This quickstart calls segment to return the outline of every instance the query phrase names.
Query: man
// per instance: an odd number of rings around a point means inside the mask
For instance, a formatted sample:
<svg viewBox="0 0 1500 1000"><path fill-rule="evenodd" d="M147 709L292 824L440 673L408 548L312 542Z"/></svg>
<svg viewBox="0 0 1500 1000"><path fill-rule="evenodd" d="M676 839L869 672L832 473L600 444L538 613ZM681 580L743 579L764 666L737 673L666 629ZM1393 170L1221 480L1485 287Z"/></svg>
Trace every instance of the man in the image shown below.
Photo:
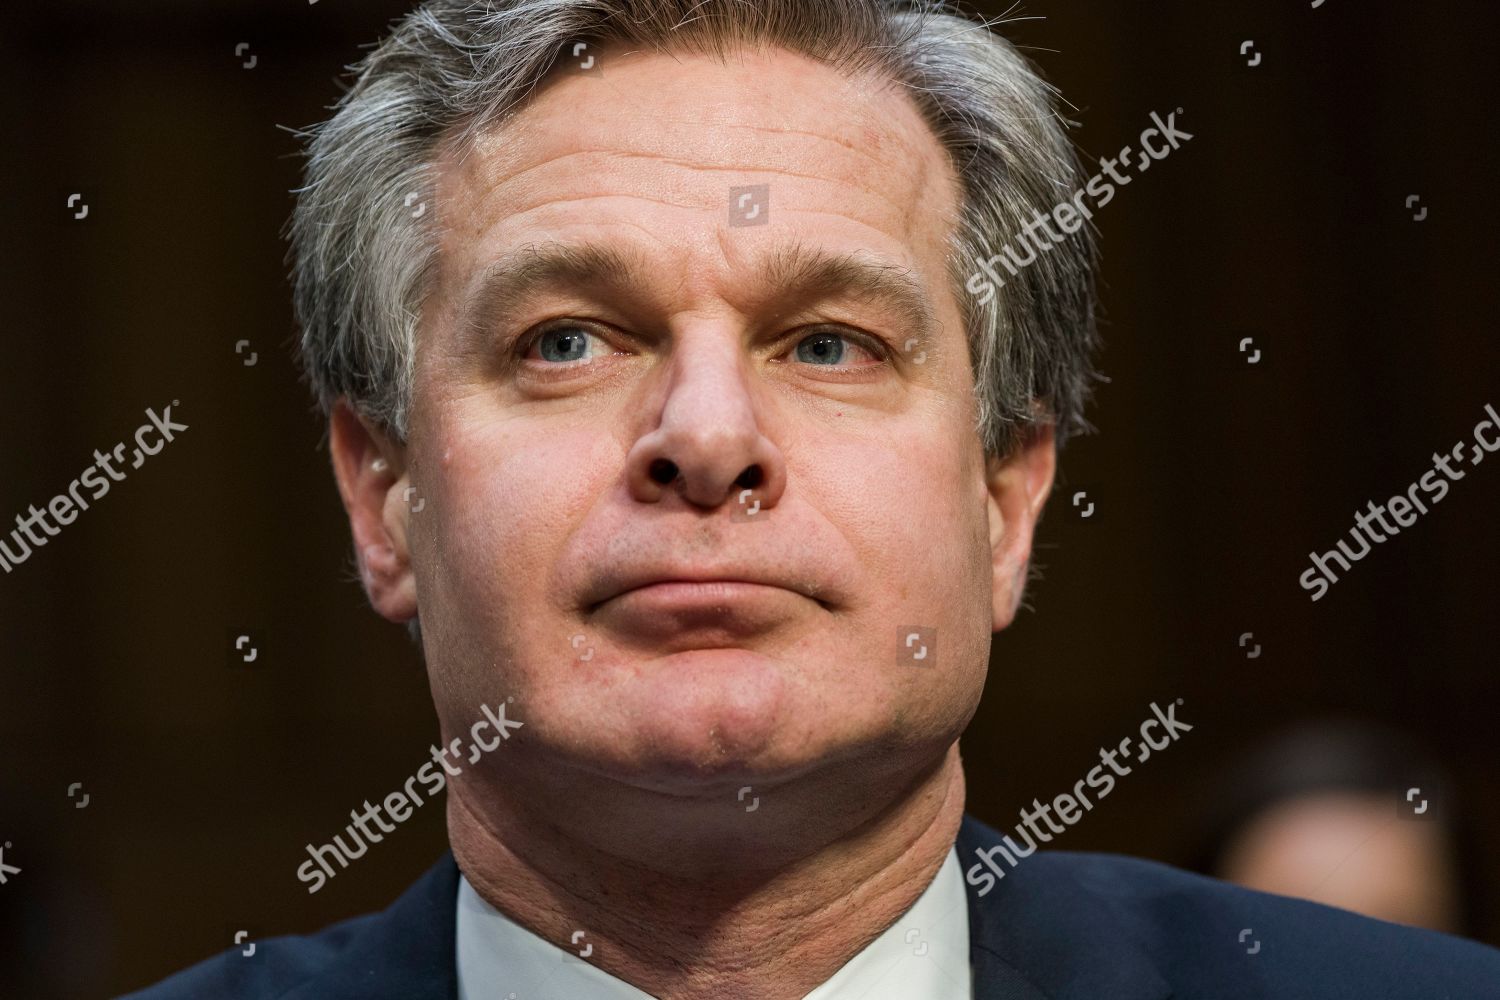
<svg viewBox="0 0 1500 1000"><path fill-rule="evenodd" d="M308 175L291 228L305 363L329 415L332 460L367 593L377 612L420 635L452 775L447 803L452 852L390 909L308 938L263 942L253 967L229 954L139 995L325 998L1113 998L1275 996L1474 997L1500 989L1500 952L1245 890L1130 859L1039 853L996 877L975 860L1004 845L996 833L966 817L958 739L979 702L992 634L1012 622L1060 442L1082 426L1093 332L1092 249L1086 228L1057 234L995 294L975 298L964 287L975 267L1028 228L1082 183L1045 85L1009 45L979 25L921 4L849 0L439 0L414 11L366 61L334 120L312 134ZM500 703L522 727L474 762L463 754L471 726Z"/></svg>

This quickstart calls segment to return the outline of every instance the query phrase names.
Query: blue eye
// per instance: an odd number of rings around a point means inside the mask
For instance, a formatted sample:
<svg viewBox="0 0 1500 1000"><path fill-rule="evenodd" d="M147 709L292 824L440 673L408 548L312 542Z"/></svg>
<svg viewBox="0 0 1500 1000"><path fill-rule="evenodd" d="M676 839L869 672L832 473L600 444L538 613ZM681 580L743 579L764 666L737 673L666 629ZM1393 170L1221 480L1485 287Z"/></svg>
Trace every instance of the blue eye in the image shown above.
<svg viewBox="0 0 1500 1000"><path fill-rule="evenodd" d="M565 326L544 331L536 340L535 344L544 361L563 363L585 360L589 355L589 333L580 327L569 327Z"/></svg>
<svg viewBox="0 0 1500 1000"><path fill-rule="evenodd" d="M806 363L823 365L839 363L844 360L846 339L838 334L821 332L806 337L797 344L796 351L797 359Z"/></svg>

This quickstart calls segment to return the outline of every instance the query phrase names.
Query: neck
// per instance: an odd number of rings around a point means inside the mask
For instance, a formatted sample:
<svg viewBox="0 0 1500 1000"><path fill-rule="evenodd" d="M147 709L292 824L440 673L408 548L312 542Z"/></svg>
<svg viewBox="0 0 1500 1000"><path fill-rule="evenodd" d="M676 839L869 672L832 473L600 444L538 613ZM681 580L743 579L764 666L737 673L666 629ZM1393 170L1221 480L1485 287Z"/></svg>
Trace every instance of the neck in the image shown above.
<svg viewBox="0 0 1500 1000"><path fill-rule="evenodd" d="M450 840L459 866L480 897L532 932L562 948L582 929L594 945L592 963L657 998L796 1000L805 996L896 921L928 886L953 845L964 811L964 778L956 741L938 759L902 772L888 762L863 760L832 768L830 773L739 795L736 788L688 797L624 785L575 769L538 780L536 768L509 768L452 783L448 811Z"/></svg>

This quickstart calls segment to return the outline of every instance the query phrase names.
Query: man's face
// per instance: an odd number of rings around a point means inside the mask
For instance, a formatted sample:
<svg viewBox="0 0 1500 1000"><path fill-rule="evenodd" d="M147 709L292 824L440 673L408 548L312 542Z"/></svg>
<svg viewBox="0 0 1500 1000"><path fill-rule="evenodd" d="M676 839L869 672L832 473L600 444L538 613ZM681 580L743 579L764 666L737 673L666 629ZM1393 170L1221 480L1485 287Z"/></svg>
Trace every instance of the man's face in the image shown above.
<svg viewBox="0 0 1500 1000"><path fill-rule="evenodd" d="M414 487L411 502L384 505L395 557L364 574L380 609L398 620L420 607L426 656L445 733L458 734L508 695L532 753L651 789L688 793L708 779L791 777L818 762L949 747L971 716L982 688L991 631L1008 623L1035 513L1051 476L1051 437L1031 451L1025 476L989 475L975 430L972 373L947 261L960 187L940 145L903 94L780 50L730 60L601 51L592 71L563 75L462 158L447 151L438 176L441 268L421 320L409 438L387 499Z"/></svg>

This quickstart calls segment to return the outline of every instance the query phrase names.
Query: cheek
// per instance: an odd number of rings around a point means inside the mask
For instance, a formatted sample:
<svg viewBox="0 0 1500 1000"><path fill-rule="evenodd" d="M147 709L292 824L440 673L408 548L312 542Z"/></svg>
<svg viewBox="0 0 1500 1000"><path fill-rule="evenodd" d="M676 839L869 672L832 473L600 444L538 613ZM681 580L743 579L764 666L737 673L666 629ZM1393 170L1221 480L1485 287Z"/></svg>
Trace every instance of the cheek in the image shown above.
<svg viewBox="0 0 1500 1000"><path fill-rule="evenodd" d="M983 494L974 487L975 470L954 443L960 435L924 429L916 434L891 433L876 441L841 441L839 447L818 456L789 477L795 483L800 477L820 515L858 551L859 562L873 590L896 611L906 604L921 606L938 594L952 608L954 598L982 589L976 600L987 604L989 564Z"/></svg>
<svg viewBox="0 0 1500 1000"><path fill-rule="evenodd" d="M462 630L475 636L484 635L486 626L500 628L489 635L519 639L524 629L547 628L544 609L555 605L556 595L549 593L550 572L571 535L584 521L609 481L618 480L620 454L613 442L593 428L552 426L542 429L491 417L444 424L439 447L425 449L426 462L413 468L413 479L431 499L430 506L438 516L424 523L425 530L413 542L413 557L425 613L428 605L463 616Z"/></svg>
<svg viewBox="0 0 1500 1000"><path fill-rule="evenodd" d="M992 580L983 494L970 481L977 474L954 443L960 436L926 431L850 448L847 441L837 454L809 465L802 473L821 515L854 548L864 586L854 625L869 655L894 673L896 684L921 698L969 697L975 684L982 682L990 646ZM902 665L903 635L915 626L936 636L936 659ZM930 685L934 671L950 679L947 685Z"/></svg>

